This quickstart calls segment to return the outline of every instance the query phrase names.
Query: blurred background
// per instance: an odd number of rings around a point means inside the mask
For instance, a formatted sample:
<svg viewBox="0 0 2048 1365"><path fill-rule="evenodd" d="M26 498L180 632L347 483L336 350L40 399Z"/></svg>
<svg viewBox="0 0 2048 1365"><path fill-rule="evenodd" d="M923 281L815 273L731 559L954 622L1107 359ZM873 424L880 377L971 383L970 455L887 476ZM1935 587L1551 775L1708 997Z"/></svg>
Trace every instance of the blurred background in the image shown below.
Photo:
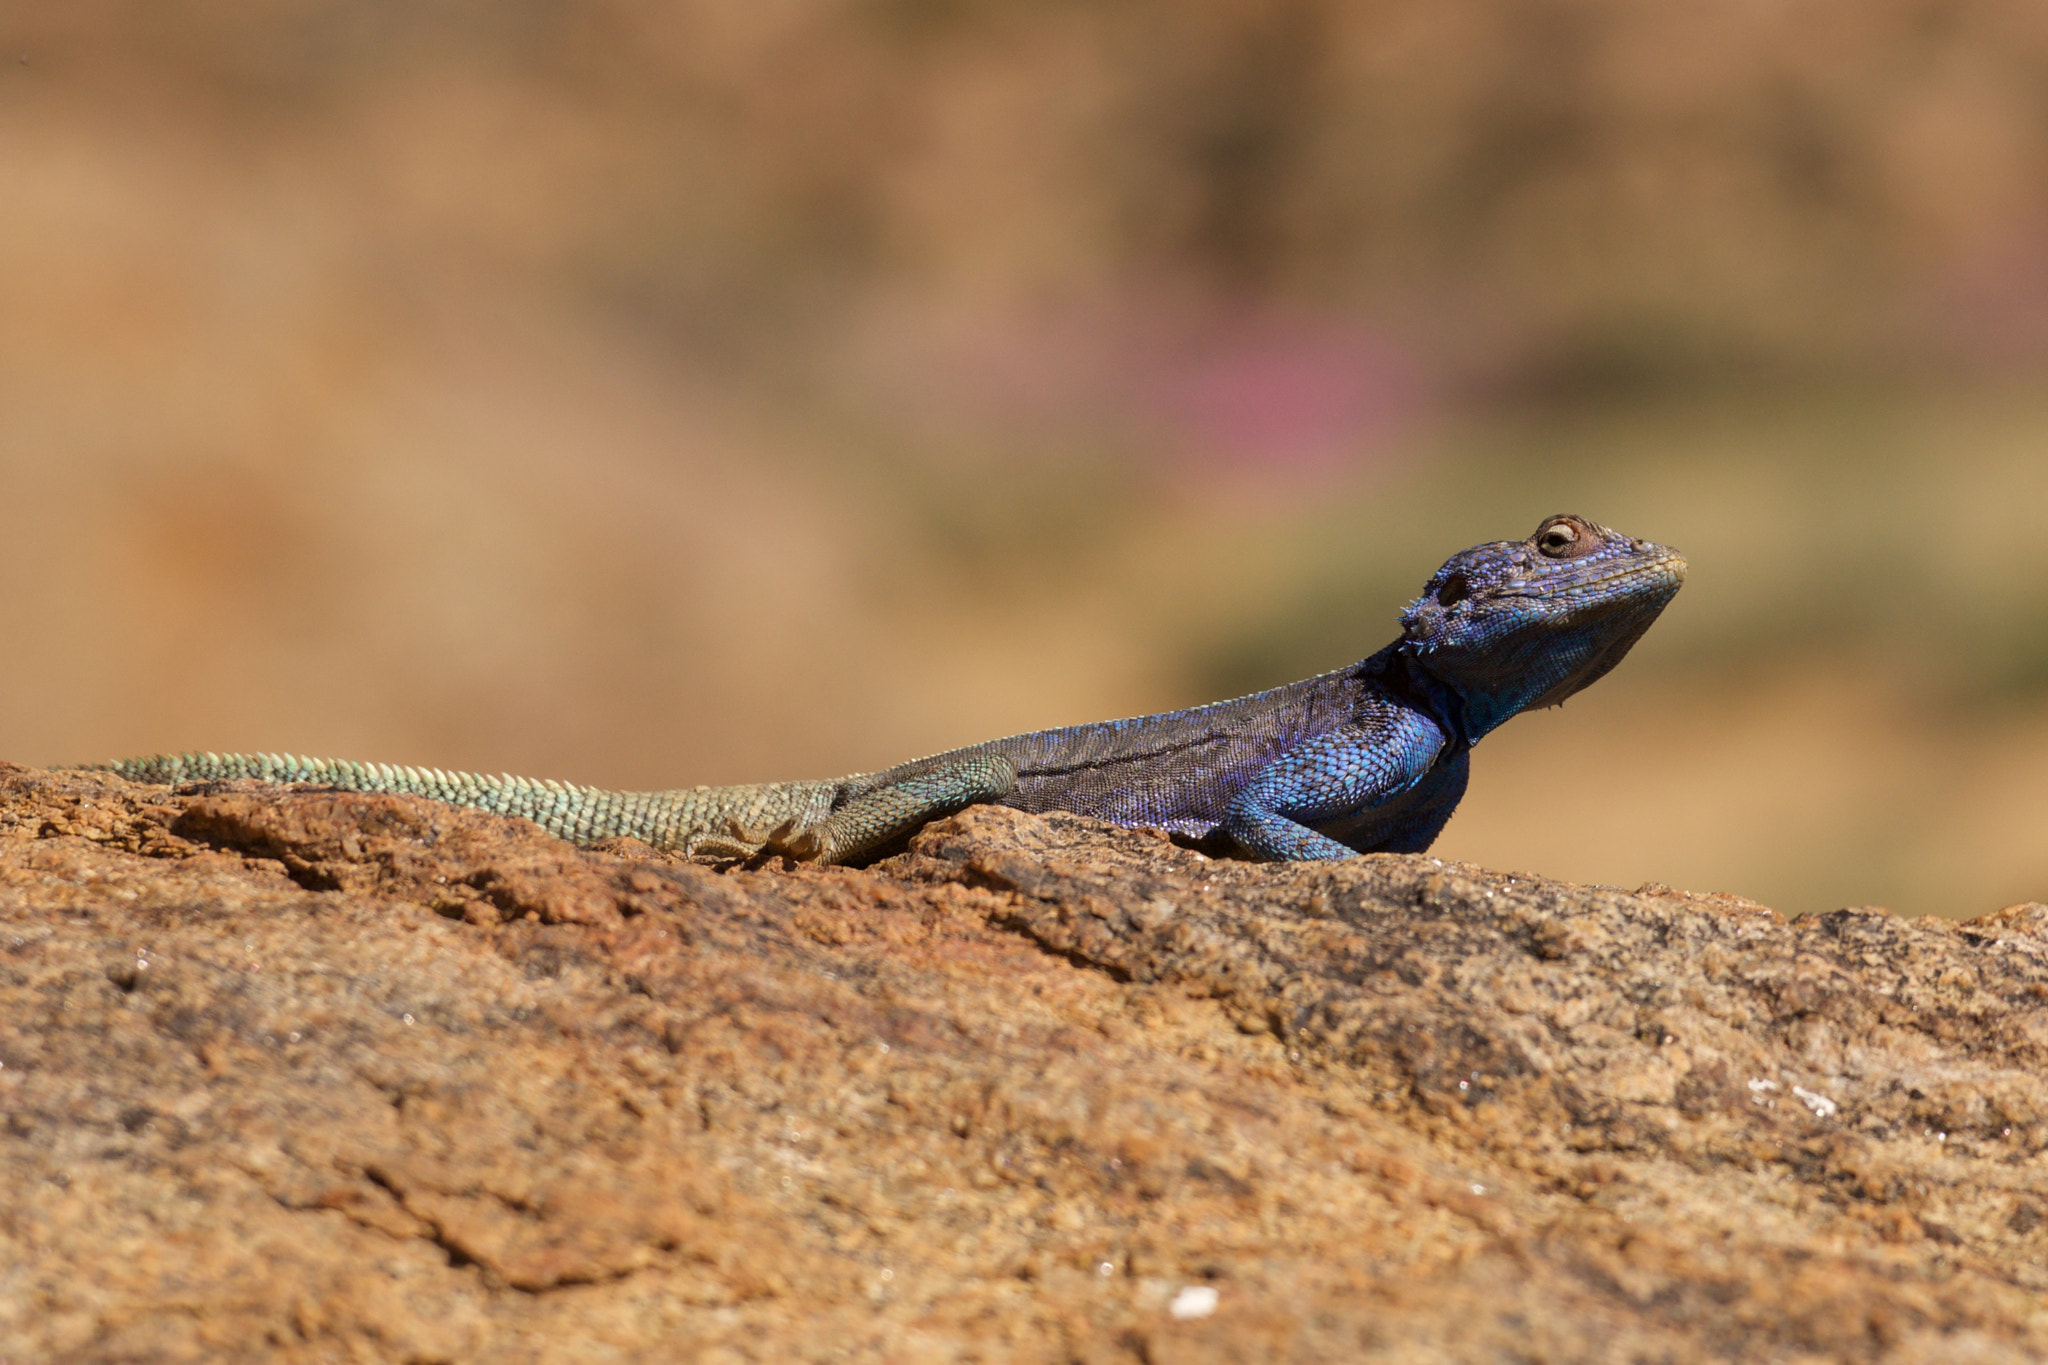
<svg viewBox="0 0 2048 1365"><path fill-rule="evenodd" d="M1397 611L1448 553L1573 510L1689 554L1687 589L1621 670L1564 709L1523 717L1481 746L1470 795L1435 852L1575 880L1735 891L1794 913L1860 904L1968 916L2048 893L2048 9L2034 0L1118 0L697 0L79 0L0 11L0 753L37 764L187 748L262 748L504 770L636 788L840 773L1009 732L1208 701L1344 664L1393 639Z"/></svg>

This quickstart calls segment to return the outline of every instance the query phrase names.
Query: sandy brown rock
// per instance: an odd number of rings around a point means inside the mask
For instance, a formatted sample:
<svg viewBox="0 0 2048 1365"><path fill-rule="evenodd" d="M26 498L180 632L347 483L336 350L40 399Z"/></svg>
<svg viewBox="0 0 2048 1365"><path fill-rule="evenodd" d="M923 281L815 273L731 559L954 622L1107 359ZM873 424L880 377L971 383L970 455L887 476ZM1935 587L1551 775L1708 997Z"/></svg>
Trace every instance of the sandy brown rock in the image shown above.
<svg viewBox="0 0 2048 1365"><path fill-rule="evenodd" d="M2025 906L1962 925L1850 910L1794 923L1737 899L1567 886L1397 855L1321 867L1235 864L1078 819L973 809L874 869L704 870L628 846L584 853L513 822L395 797L232 790L174 794L105 777L5 770L0 793L0 1357L28 1360L1382 1361L2000 1360L2047 1353L2048 907Z"/></svg>

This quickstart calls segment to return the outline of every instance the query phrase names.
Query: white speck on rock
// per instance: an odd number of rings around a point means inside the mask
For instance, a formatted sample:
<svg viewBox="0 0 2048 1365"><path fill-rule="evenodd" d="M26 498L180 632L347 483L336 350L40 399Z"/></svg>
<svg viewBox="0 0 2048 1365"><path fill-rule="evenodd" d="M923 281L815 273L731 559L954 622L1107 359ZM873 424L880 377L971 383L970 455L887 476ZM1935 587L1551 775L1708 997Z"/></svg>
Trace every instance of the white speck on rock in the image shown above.
<svg viewBox="0 0 2048 1365"><path fill-rule="evenodd" d="M1211 1286L1192 1285L1181 1288L1167 1307L1169 1312L1176 1320L1192 1320L1208 1317L1216 1311L1219 1300L1219 1291Z"/></svg>
<svg viewBox="0 0 2048 1365"><path fill-rule="evenodd" d="M1832 1118L1839 1110L1839 1104L1828 1096L1794 1085L1792 1091L1818 1118Z"/></svg>

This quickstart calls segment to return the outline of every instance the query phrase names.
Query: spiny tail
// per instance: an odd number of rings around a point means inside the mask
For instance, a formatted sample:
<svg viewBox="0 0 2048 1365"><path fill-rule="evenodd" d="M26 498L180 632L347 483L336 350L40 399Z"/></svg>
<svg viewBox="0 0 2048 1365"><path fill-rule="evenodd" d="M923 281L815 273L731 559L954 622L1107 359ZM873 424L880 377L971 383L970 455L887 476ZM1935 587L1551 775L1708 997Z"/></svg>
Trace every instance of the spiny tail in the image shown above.
<svg viewBox="0 0 2048 1365"><path fill-rule="evenodd" d="M413 795L529 820L560 837L585 846L611 837L631 836L660 849L688 849L694 838L719 819L745 814L746 796L766 789L731 788L623 793L557 781L267 753L219 754L208 752L152 756L86 766L138 782L171 785L194 782L251 779L275 783L308 783L354 791Z"/></svg>

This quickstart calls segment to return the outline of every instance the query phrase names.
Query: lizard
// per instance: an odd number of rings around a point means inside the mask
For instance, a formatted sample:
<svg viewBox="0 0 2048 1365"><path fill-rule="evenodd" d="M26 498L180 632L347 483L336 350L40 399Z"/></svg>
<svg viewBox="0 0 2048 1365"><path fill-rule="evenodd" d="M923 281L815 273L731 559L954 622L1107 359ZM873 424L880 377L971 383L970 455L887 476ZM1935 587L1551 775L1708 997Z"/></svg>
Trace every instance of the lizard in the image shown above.
<svg viewBox="0 0 2048 1365"><path fill-rule="evenodd" d="M1481 543L1448 558L1401 614L1399 638L1357 663L1276 688L1193 708L1013 735L838 779L624 792L555 781L263 753L158 755L87 766L139 782L176 785L244 779L413 795L528 819L583 846L626 835L659 849L714 861L777 855L828 864L870 861L929 822L978 803L999 803L1029 812L1072 811L1123 826L1158 828L1184 842L1262 860L1334 859L1372 851L1423 852L1438 837L1466 791L1471 748L1521 710L1558 705L1614 668L1684 583L1687 564L1680 553L1570 514L1547 517L1526 540Z"/></svg>

